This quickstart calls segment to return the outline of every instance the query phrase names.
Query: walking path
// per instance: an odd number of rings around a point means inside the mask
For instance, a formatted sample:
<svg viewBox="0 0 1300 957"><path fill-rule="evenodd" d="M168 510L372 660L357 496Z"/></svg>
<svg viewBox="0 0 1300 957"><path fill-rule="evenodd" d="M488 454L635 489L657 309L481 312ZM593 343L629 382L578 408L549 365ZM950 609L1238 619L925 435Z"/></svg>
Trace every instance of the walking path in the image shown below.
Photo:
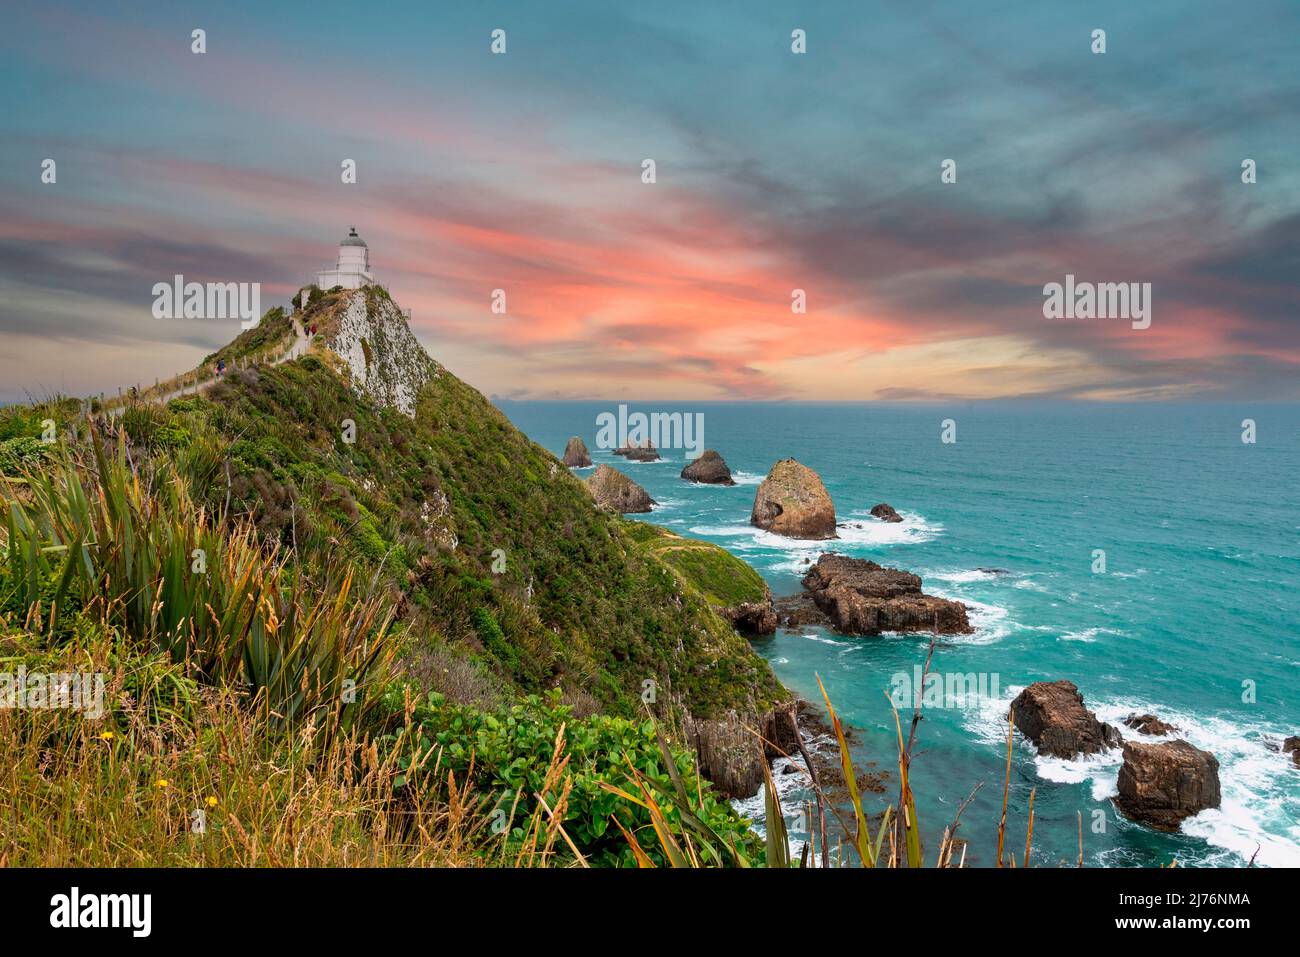
<svg viewBox="0 0 1300 957"><path fill-rule="evenodd" d="M290 317L295 334L295 340L285 353L263 364L273 366L299 358L310 349L311 339L296 317ZM215 376L190 383L153 397L145 393L140 396L150 401L165 404L175 398L188 394L197 392L204 388L212 385L225 376ZM118 404L109 411L110 417L120 413L124 406ZM226 376L231 370L227 369Z"/></svg>

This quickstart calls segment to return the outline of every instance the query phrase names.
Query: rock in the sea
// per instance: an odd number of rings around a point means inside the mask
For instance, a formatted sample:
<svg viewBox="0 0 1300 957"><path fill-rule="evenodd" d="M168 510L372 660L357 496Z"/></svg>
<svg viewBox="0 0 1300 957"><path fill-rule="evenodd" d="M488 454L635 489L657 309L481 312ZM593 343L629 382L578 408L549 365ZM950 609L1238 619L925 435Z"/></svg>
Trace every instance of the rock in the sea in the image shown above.
<svg viewBox="0 0 1300 957"><path fill-rule="evenodd" d="M899 523L903 521L901 517L892 506L886 503L879 503L871 508L870 513L882 521L893 523Z"/></svg>
<svg viewBox="0 0 1300 957"><path fill-rule="evenodd" d="M1155 715L1148 713L1144 714L1131 714L1122 721L1125 725L1145 735L1158 736L1166 735L1173 731L1178 731L1177 727L1164 722Z"/></svg>
<svg viewBox="0 0 1300 957"><path fill-rule="evenodd" d="M827 539L836 537L836 525L834 505L817 473L793 459L784 459L775 464L757 490L750 520L752 525L787 537L803 539Z"/></svg>
<svg viewBox="0 0 1300 957"><path fill-rule="evenodd" d="M1300 768L1300 736L1290 736L1284 740L1281 749L1283 753L1289 753L1292 755L1293 763Z"/></svg>
<svg viewBox="0 0 1300 957"><path fill-rule="evenodd" d="M1196 748L1183 739L1164 743L1126 742L1123 747L1123 764L1119 773L1117 806L1128 817L1162 830L1176 830L1183 820L1206 809L1219 807L1221 800L1218 762L1214 755Z"/></svg>
<svg viewBox="0 0 1300 957"><path fill-rule="evenodd" d="M685 467L681 473L681 478L698 483L732 486L736 484L731 475L730 469L717 451L712 449L706 449L699 457Z"/></svg>
<svg viewBox="0 0 1300 957"><path fill-rule="evenodd" d="M651 511L651 506L656 504L642 487L622 473L608 465L602 464L596 470L586 481L586 485L599 506L621 513L643 513Z"/></svg>
<svg viewBox="0 0 1300 957"><path fill-rule="evenodd" d="M652 442L648 440L642 445L626 445L614 450L613 454L623 456L632 461L645 462L659 461L660 457Z"/></svg>
<svg viewBox="0 0 1300 957"><path fill-rule="evenodd" d="M589 467L593 464L587 448L581 437L573 436L567 441L562 460L566 466L580 468Z"/></svg>
<svg viewBox="0 0 1300 957"><path fill-rule="evenodd" d="M1011 705L1015 726L1036 745L1041 753L1063 758L1071 758L1080 754L1090 754L1122 745L1122 737L1116 728L1100 721L1084 705L1084 701L1075 684L1065 679L1053 682L1035 682L1023 690Z"/></svg>
<svg viewBox="0 0 1300 957"><path fill-rule="evenodd" d="M728 620L737 631L745 635L770 635L776 632L777 616L770 595L766 602L743 602L719 610L723 617Z"/></svg>
<svg viewBox="0 0 1300 957"><path fill-rule="evenodd" d="M874 635L886 632L937 631L942 634L966 634L974 631L968 622L966 606L960 602L922 594L920 577L907 572L883 567L870 561L825 552L803 578L803 584L816 607L827 616L835 629L847 634Z"/></svg>

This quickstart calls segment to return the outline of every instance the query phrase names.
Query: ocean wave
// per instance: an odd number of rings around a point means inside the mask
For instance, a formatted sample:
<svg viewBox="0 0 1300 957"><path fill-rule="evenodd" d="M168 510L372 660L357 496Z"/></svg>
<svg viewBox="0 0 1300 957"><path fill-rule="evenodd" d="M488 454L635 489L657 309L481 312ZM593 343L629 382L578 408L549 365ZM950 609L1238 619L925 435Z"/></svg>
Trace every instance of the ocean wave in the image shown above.
<svg viewBox="0 0 1300 957"><path fill-rule="evenodd" d="M962 569L958 570L949 570L918 572L924 581L939 581L957 584L965 584L981 582L1010 577L1010 573L1006 572L983 569Z"/></svg>
<svg viewBox="0 0 1300 957"><path fill-rule="evenodd" d="M652 504L652 510L656 511L664 509L668 509L677 508L687 503L684 500L671 498L658 498Z"/></svg>
<svg viewBox="0 0 1300 957"><path fill-rule="evenodd" d="M886 523L875 520L836 527L838 538L814 540L791 538L746 524L697 525L691 529L692 533L708 537L736 539L736 548L757 547L787 552L787 556L800 558L828 551L835 551L850 554L857 548L928 542L943 532L943 525L929 522L918 516L905 516L904 523Z"/></svg>
<svg viewBox="0 0 1300 957"><path fill-rule="evenodd" d="M1081 630L1066 632L1060 635L1060 640L1067 641L1075 641L1087 643L1095 643L1100 635L1111 635L1121 637L1128 637L1127 633L1119 630L1102 627L1094 627Z"/></svg>
<svg viewBox="0 0 1300 957"><path fill-rule="evenodd" d="M809 632L801 635L802 638L833 646L852 648L857 646L855 642L832 638L824 634L813 632Z"/></svg>

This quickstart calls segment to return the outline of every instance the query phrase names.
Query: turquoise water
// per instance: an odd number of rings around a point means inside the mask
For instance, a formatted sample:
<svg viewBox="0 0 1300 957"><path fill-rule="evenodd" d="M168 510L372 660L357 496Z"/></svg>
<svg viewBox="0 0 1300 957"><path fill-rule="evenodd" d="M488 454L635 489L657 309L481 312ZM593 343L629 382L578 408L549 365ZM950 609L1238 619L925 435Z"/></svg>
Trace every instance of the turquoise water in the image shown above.
<svg viewBox="0 0 1300 957"><path fill-rule="evenodd" d="M912 774L928 853L962 800L981 781L982 788L961 819L969 866L993 862L1005 766L1005 710L1016 691L1034 680L1070 678L1102 719L1116 723L1132 711L1150 711L1181 727L1180 735L1219 757L1224 805L1185 823L1180 834L1158 834L1118 816L1112 806L1119 754L1072 761L1039 758L1018 736L1014 748L1008 830L1022 851L1029 791L1036 788L1034 863L1072 863L1077 853L1077 812L1083 813L1085 858L1091 865L1150 866L1161 863L1240 865L1258 850L1257 864L1300 866L1300 771L1264 742L1300 732L1300 516L1295 509L1300 460L1300 406L976 404L946 407L795 404L711 404L632 406L633 410L703 412L705 445L718 449L741 484L733 488L693 486L679 479L684 453L675 449L661 463L631 464L596 447L596 415L618 408L606 403L502 403L501 408L527 435L558 454L572 433L584 437L596 463L611 462L640 482L661 505L647 519L686 535L718 542L760 570L776 595L796 593L804 561L830 549L914 571L929 592L971 605L975 635L944 639L935 653L934 672L986 675L988 699L926 712ZM842 716L859 729L858 760L892 772L895 731L887 699L893 675L923 663L929 636L847 637L808 629L754 642L788 688L815 700L819 674ZM842 522L863 522L834 543L802 543L761 532L747 525L756 486L774 461L791 455L821 474ZM905 517L903 524L881 524L866 512L883 500ZM1259 441L1243 444L1241 422L1255 419ZM942 420L956 420L956 443L940 442ZM1096 549L1105 550L1105 573L1093 572Z"/></svg>

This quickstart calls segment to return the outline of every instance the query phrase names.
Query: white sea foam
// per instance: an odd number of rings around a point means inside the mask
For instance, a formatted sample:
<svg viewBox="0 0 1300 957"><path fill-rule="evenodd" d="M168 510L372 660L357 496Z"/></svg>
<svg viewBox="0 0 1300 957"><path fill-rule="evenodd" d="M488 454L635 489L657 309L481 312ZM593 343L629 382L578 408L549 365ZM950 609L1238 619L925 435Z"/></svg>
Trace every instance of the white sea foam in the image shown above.
<svg viewBox="0 0 1300 957"><path fill-rule="evenodd" d="M704 536L737 539L731 546L741 549L758 547L784 551L792 558L818 555L826 551L837 551L852 554L856 548L920 543L931 540L943 532L943 525L928 522L920 516L908 515L903 523L886 523L875 520L855 522L837 527L837 538L820 540L797 539L781 535L747 524L733 523L717 525L699 525L692 528L691 533Z"/></svg>
<svg viewBox="0 0 1300 957"><path fill-rule="evenodd" d="M1119 630L1100 627L1094 627L1076 631L1069 631L1060 635L1060 640L1067 641L1075 641L1087 643L1095 643L1101 635L1109 635L1127 637L1126 633Z"/></svg>
<svg viewBox="0 0 1300 957"><path fill-rule="evenodd" d="M832 638L827 635L813 632L802 634L803 638L821 643L838 647L857 647L854 642Z"/></svg>
<svg viewBox="0 0 1300 957"><path fill-rule="evenodd" d="M732 478L738 486L757 486L764 480L765 476L758 474L738 470L732 472Z"/></svg>
<svg viewBox="0 0 1300 957"><path fill-rule="evenodd" d="M1048 592L1049 588L1045 585L1036 581L1028 576L1019 578L1012 583L1012 587L1039 592Z"/></svg>
<svg viewBox="0 0 1300 957"><path fill-rule="evenodd" d="M1084 690L1086 702L1100 720L1116 725L1131 740L1161 741L1179 737L1214 755L1220 763L1221 805L1182 822L1181 831L1231 855L1233 864L1248 861L1258 848L1257 864L1265 866L1300 867L1300 774L1286 757L1265 747L1266 737L1283 737L1292 730L1255 724L1240 724L1229 718L1189 714L1155 703L1132 699L1093 702ZM1037 775L1044 780L1064 784L1089 783L1094 801L1105 801L1115 796L1123 751L1115 749L1095 755L1065 760L1036 754L1034 746L1017 733L1015 746L1020 753L1032 756ZM967 728L987 745L1005 748L1006 716L1010 703L1023 687L1012 687L997 701L986 702L962 715ZM1121 725L1124 718L1134 713L1153 713L1179 729L1167 737L1149 737Z"/></svg>
<svg viewBox="0 0 1300 957"><path fill-rule="evenodd" d="M778 757L771 763L772 779L783 809L791 811L801 806L809 787L809 780L804 762L799 757ZM764 787L761 783L756 793L749 797L732 799L732 805L742 816L750 819L752 829L762 836L766 836L766 810ZM795 855L807 836L800 828L800 816L796 813L786 813L784 817L787 829L791 854ZM795 773L785 773L788 767L798 768Z"/></svg>
<svg viewBox="0 0 1300 957"><path fill-rule="evenodd" d="M951 640L957 643L976 644L988 644L996 642L1009 635L1016 624L1009 617L1008 609L1002 606L980 602L967 598L959 598L968 607L968 619L975 630L974 634L965 636L953 636Z"/></svg>
<svg viewBox="0 0 1300 957"><path fill-rule="evenodd" d="M1007 573L990 571L981 569L963 569L955 570L918 572L925 582L939 581L957 584L964 584L987 581L995 579L1009 577Z"/></svg>
<svg viewBox="0 0 1300 957"><path fill-rule="evenodd" d="M1221 805L1185 821L1180 830L1248 861L1258 848L1257 865L1280 867L1300 867L1300 775L1288 757L1268 749L1263 742L1269 735L1283 737L1292 730L1254 723L1243 724L1221 716L1198 716L1144 701L1133 700L1099 704L1095 710L1100 720L1119 725L1130 713L1154 713L1179 729L1173 734L1214 755L1220 763ZM1125 734L1139 741L1145 737L1124 728Z"/></svg>

